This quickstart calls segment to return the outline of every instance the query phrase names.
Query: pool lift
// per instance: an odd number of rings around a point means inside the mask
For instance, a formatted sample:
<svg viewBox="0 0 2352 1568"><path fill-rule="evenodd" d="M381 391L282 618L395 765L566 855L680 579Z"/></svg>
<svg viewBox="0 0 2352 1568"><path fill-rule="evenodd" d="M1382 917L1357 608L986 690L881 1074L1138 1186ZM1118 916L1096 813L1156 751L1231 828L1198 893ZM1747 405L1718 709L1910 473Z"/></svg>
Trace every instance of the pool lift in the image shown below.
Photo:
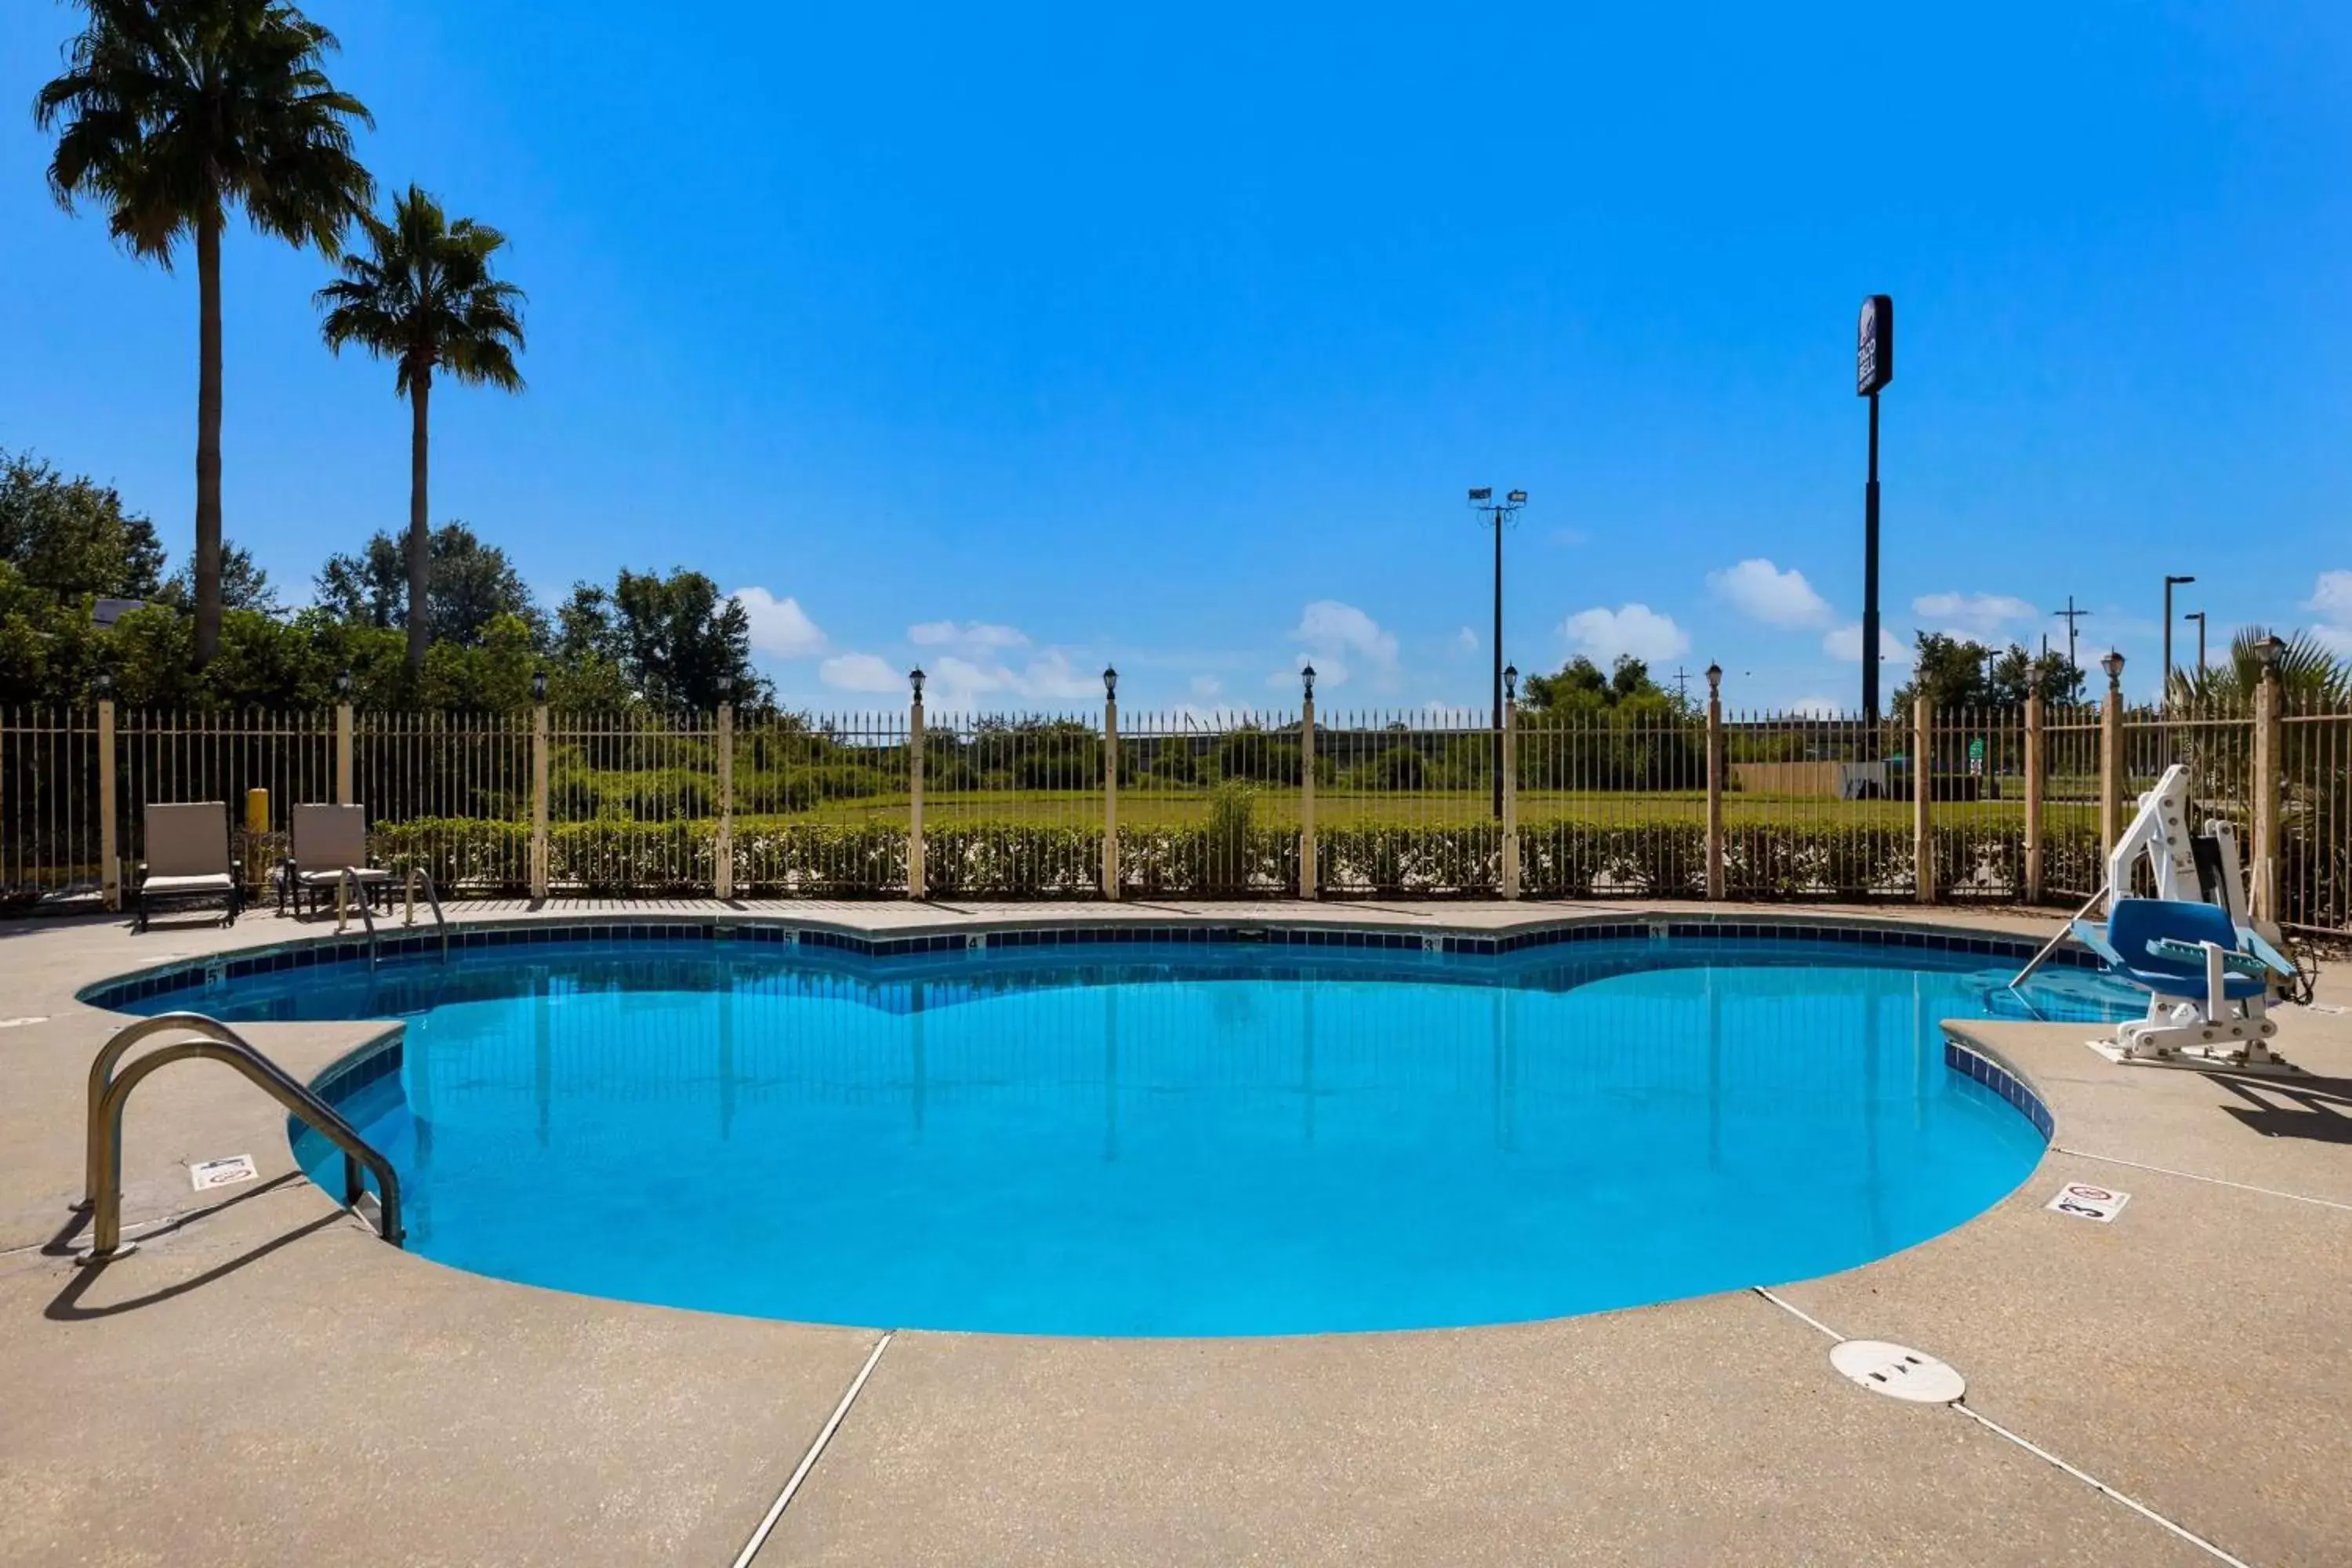
<svg viewBox="0 0 2352 1568"><path fill-rule="evenodd" d="M2110 973L2150 993L2147 1016L2118 1025L2113 1041L2093 1041L2093 1047L2117 1062L2296 1071L2267 1047L2277 1028L2267 1009L2272 999L2292 995L2301 978L2296 965L2280 952L2276 928L2265 930L2250 916L2234 826L2223 819L2208 819L2201 834L2189 831L2189 770L2176 763L2139 801L2136 815L2107 857L2105 884L2010 983L2019 988L2069 934L2102 959ZM2155 897L2133 897L2134 861L2147 861ZM2104 901L2105 922L2084 918Z"/></svg>

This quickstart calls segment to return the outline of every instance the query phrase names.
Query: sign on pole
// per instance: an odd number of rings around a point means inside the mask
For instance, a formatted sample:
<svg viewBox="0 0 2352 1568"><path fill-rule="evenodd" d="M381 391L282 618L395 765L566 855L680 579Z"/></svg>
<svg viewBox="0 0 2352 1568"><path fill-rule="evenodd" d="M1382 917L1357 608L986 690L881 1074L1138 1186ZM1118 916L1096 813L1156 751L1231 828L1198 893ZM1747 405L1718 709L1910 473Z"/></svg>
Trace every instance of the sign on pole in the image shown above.
<svg viewBox="0 0 2352 1568"><path fill-rule="evenodd" d="M1880 294L1866 297L1860 312L1857 343L1857 395L1871 396L1891 383L1895 367L1894 310L1891 296Z"/></svg>

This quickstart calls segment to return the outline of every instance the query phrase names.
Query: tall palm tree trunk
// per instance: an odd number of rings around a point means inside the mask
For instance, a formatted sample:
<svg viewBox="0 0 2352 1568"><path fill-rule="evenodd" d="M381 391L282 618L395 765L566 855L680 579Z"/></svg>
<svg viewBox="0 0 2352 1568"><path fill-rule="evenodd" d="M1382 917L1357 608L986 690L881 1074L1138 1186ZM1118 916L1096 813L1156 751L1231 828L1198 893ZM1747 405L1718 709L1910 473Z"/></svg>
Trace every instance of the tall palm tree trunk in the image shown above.
<svg viewBox="0 0 2352 1568"><path fill-rule="evenodd" d="M196 467L194 659L199 668L209 662L218 648L222 617L222 563L221 430L223 416L223 342L220 271L221 218L216 213L201 216L195 226L200 299L199 426Z"/></svg>
<svg viewBox="0 0 2352 1568"><path fill-rule="evenodd" d="M412 386L412 477L409 529L407 544L408 577L407 662L412 674L421 672L429 642L429 584L428 472L430 369L420 371Z"/></svg>

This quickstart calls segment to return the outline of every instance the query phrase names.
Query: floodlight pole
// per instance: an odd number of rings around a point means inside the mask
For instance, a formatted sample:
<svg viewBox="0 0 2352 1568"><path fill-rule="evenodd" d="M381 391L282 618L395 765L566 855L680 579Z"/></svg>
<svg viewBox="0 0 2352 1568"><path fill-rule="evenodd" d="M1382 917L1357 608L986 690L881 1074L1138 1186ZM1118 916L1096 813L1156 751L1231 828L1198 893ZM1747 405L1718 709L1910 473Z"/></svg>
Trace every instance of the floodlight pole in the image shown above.
<svg viewBox="0 0 2352 1568"><path fill-rule="evenodd" d="M1477 487L1468 490L1470 509L1490 518L1495 531L1492 659L1493 676L1491 716L1492 743L1492 814L1498 823L1504 816L1504 707L1503 604L1504 571L1503 532L1505 523L1527 500L1527 491L1511 489L1501 502L1492 500L1492 487Z"/></svg>

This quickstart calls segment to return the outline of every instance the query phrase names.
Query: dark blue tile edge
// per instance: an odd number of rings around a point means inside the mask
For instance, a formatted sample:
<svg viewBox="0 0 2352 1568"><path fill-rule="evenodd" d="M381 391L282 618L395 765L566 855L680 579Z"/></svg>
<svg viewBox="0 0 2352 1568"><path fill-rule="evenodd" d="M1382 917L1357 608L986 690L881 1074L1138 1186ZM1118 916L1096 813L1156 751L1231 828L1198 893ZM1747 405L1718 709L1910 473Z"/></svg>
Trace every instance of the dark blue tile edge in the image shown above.
<svg viewBox="0 0 2352 1568"><path fill-rule="evenodd" d="M1959 1073L1997 1094L2033 1125L2046 1143L2053 1137L2054 1119L2045 1102L2032 1088L1999 1061L1948 1036L1945 1042L1945 1061L1948 1069Z"/></svg>
<svg viewBox="0 0 2352 1568"><path fill-rule="evenodd" d="M1280 945L1397 951L1432 950L1447 953L1496 956L1567 943L1643 940L1662 933L1668 940L1808 941L1899 947L2027 960L2040 945L2029 940L1876 925L1847 925L1804 918L1748 920L1654 916L1634 920L1589 920L1488 933L1454 931L1299 925L1248 925L1127 921L1049 927L1025 926L971 931L865 935L769 920L709 920L652 921L629 918L450 927L446 938L452 951L584 941L797 942L874 958L970 951L973 935L986 947L1258 942ZM226 981L289 969L364 961L365 939L347 935L310 939L133 973L84 987L78 999L110 1010L157 995L203 988L215 963ZM400 959L436 953L443 938L436 932L404 928L379 941L379 958ZM2060 950L2047 963L2096 970L2099 961L2084 951Z"/></svg>

